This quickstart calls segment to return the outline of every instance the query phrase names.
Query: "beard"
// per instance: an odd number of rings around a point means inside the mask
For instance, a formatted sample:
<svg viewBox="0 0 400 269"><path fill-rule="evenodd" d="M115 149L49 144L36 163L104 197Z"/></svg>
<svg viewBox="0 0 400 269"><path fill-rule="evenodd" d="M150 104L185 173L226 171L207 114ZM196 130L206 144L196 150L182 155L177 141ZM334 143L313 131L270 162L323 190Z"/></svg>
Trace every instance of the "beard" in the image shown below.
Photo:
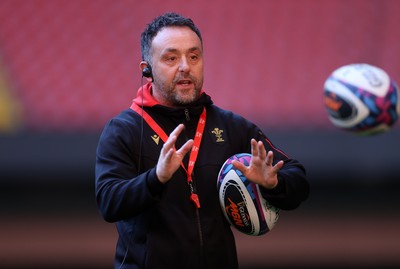
<svg viewBox="0 0 400 269"><path fill-rule="evenodd" d="M168 104L174 106L184 106L191 105L199 99L203 84L203 78L198 79L190 75L184 78L181 76L176 77L172 82L173 83L168 83L164 81L155 80L154 83L157 89L159 89L159 93ZM179 89L178 85L180 80L184 80L183 79L191 81L190 85L190 89Z"/></svg>

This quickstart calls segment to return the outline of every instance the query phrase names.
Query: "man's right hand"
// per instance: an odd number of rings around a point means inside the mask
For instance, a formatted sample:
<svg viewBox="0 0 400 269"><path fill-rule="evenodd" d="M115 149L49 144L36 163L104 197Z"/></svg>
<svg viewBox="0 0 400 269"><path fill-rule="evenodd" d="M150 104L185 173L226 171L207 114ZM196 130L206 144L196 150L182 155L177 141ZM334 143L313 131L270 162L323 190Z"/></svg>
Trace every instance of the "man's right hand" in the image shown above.
<svg viewBox="0 0 400 269"><path fill-rule="evenodd" d="M177 150L175 147L175 144L180 133L184 130L184 124L179 124L171 133L169 137L163 146L160 153L156 168L156 174L161 183L165 183L169 181L180 166L182 161L184 157L191 149L193 145L193 139L188 140L182 147Z"/></svg>

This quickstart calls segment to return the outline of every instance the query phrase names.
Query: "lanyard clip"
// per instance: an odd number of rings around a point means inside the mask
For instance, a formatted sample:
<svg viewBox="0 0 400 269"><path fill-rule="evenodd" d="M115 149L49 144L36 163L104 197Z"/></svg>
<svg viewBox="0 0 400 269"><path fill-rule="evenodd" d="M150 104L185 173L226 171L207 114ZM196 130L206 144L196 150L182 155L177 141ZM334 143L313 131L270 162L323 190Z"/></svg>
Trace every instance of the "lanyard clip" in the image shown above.
<svg viewBox="0 0 400 269"><path fill-rule="evenodd" d="M200 207L200 203L198 195L195 193L191 193L190 198L191 200L195 205L198 210Z"/></svg>

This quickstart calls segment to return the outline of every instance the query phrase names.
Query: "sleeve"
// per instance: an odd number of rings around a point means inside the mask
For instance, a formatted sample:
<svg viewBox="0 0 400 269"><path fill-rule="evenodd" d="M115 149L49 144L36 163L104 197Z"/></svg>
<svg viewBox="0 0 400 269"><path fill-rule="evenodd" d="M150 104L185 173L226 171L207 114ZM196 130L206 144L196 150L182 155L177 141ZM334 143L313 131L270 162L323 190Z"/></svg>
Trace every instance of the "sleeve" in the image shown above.
<svg viewBox="0 0 400 269"><path fill-rule="evenodd" d="M138 161L140 157L137 150L140 145L140 137L134 144L135 138L127 123L113 118L105 127L100 137L96 153L95 176L95 188L97 205L104 219L109 222L113 222L132 217L138 214L148 207L156 203L159 199L164 186L158 179L154 167L138 175Z"/></svg>
<svg viewBox="0 0 400 269"><path fill-rule="evenodd" d="M258 138L256 139L263 141L267 151L272 150L274 154L274 159L273 163L275 164L282 159L285 163L278 173L278 185L273 189L260 188L262 194L265 199L272 204L277 207L284 210L292 210L296 208L309 197L309 184L307 180L305 167L298 161L290 158L286 153L275 147L269 139L258 129Z"/></svg>

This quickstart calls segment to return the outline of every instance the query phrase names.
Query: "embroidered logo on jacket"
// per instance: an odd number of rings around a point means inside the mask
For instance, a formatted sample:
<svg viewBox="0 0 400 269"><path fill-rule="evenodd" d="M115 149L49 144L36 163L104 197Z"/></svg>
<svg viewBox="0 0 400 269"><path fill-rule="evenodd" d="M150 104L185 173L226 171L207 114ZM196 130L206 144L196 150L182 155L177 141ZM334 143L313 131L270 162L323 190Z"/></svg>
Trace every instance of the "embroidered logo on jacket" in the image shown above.
<svg viewBox="0 0 400 269"><path fill-rule="evenodd" d="M160 137L157 135L155 134L152 136L151 137L156 144L158 145L159 143Z"/></svg>
<svg viewBox="0 0 400 269"><path fill-rule="evenodd" d="M214 130L210 132L214 134L216 138L216 142L224 142L224 139L222 137L222 133L225 131L218 129L220 128L214 128Z"/></svg>

